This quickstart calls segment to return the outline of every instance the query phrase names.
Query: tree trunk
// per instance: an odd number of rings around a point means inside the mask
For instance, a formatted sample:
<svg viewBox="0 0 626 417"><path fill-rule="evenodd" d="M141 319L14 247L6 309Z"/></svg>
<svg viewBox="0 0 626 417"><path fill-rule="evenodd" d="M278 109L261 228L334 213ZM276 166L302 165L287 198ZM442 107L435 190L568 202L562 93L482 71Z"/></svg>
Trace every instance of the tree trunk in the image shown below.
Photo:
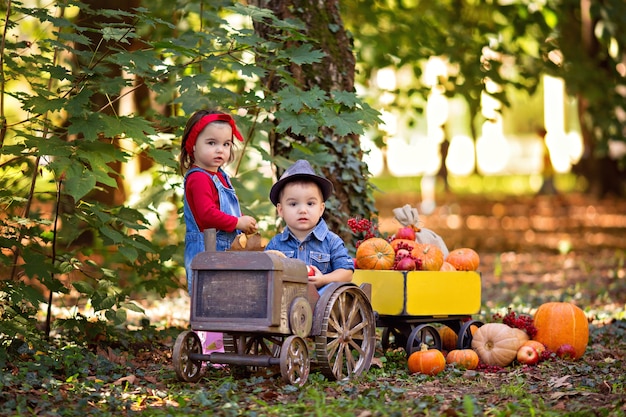
<svg viewBox="0 0 626 417"><path fill-rule="evenodd" d="M587 183L586 192L598 198L613 194L621 197L625 194L626 173L620 169L617 161L613 159L605 152L598 152L597 146L599 139L593 136L596 129L594 119L598 112L605 112L612 107L611 101L608 94L590 101L585 94L584 89L579 86L575 86L578 100L578 115L580 122L584 151L582 158L573 168L573 172L585 178ZM608 62L602 55L597 39L593 33L597 22L593 21L589 9L592 3L588 0L581 0L579 14L573 8L569 17L564 20L562 42L565 56L572 55L582 47L582 55L581 62L595 62L595 73L587 76L584 82L593 85L595 79L609 78Z"/></svg>
<svg viewBox="0 0 626 417"><path fill-rule="evenodd" d="M297 18L305 23L307 35L319 42L317 46L327 54L320 63L301 66L292 63L290 70L291 74L304 91L316 86L325 91L354 91L355 58L352 52L352 43L344 28L337 0L322 1L308 0L301 1L287 0L273 0L268 2L255 0L248 3L270 9L279 19ZM368 170L363 158L358 135L338 136L329 128L321 127L320 138L330 138L337 144L353 144L348 149L355 149L351 159L356 159L359 163L348 165L344 149L340 146L328 146L328 153L334 156L332 164L316 168L332 181L335 189L335 200L328 201L325 216L330 228L336 232L348 243L354 239L346 225L348 217L371 217L375 212L373 200L368 194ZM290 150L289 144L283 141L278 141L275 134L270 134L270 145L273 156L287 157ZM254 28L261 36L267 39L274 35L266 25L258 24ZM342 180L342 174L347 170L352 170L350 177L357 179L357 184L348 184ZM266 84L274 91L278 90L278 79L266 79ZM290 134L293 140L304 143L313 139ZM283 173L279 170L277 177Z"/></svg>

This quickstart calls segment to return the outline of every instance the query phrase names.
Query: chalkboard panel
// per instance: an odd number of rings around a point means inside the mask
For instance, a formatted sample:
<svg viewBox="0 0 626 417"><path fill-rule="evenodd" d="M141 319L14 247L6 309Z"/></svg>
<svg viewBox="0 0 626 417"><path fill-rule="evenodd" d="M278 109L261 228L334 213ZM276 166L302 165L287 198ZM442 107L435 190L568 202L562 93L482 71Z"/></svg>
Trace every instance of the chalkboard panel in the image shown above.
<svg viewBox="0 0 626 417"><path fill-rule="evenodd" d="M226 270L211 271L201 270L197 272L196 299L196 309L195 314L196 318L241 318L260 319L267 318L269 314L268 291L268 271L249 271Z"/></svg>

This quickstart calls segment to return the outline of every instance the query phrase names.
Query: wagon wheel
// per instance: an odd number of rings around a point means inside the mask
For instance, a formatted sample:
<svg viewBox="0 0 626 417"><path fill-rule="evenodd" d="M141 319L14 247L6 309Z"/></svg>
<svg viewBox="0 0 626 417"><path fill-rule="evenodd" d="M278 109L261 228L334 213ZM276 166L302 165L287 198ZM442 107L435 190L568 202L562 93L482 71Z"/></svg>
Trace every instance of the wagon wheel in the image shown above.
<svg viewBox="0 0 626 417"><path fill-rule="evenodd" d="M292 333L303 338L306 337L310 334L313 320L313 313L309 301L303 297L296 297L292 302L289 311L289 324Z"/></svg>
<svg viewBox="0 0 626 417"><path fill-rule="evenodd" d="M462 325L458 333L457 346L458 349L471 349L471 346L473 338L472 330L472 326L481 327L484 323L474 320L469 320Z"/></svg>
<svg viewBox="0 0 626 417"><path fill-rule="evenodd" d="M387 350L391 347L395 348L402 347L406 346L407 339L411 332L411 326L407 324L400 324L389 327L385 327L382 332L381 339L381 344L383 351Z"/></svg>
<svg viewBox="0 0 626 417"><path fill-rule="evenodd" d="M283 341L279 338L260 335L225 335L224 340L225 352L232 353L239 355L268 355L274 357L278 357L280 353L280 346ZM252 373L258 370L258 367L232 364L230 366L231 374L237 378L246 378Z"/></svg>
<svg viewBox="0 0 626 417"><path fill-rule="evenodd" d="M315 345L316 357L322 372L325 376L338 380L347 379L359 375L364 371L368 370L375 350L375 321L373 312L368 299L358 287L350 286L342 286L332 294L324 310L320 335L315 337Z"/></svg>
<svg viewBox="0 0 626 417"><path fill-rule="evenodd" d="M280 353L280 369L283 380L293 385L302 386L306 383L310 370L310 361L307 347L305 341L299 336L292 335L286 338L282 346Z"/></svg>
<svg viewBox="0 0 626 417"><path fill-rule="evenodd" d="M406 349L407 356L420 349L422 342L432 348L441 350L441 339L437 329L433 326L428 324L423 324L414 328L408 338L405 351Z"/></svg>
<svg viewBox="0 0 626 417"><path fill-rule="evenodd" d="M177 378L181 381L192 382L197 382L200 378L202 361L198 360L191 360L188 355L191 353L202 354L202 348L200 339L196 333L192 331L183 331L176 339L172 354L173 364Z"/></svg>

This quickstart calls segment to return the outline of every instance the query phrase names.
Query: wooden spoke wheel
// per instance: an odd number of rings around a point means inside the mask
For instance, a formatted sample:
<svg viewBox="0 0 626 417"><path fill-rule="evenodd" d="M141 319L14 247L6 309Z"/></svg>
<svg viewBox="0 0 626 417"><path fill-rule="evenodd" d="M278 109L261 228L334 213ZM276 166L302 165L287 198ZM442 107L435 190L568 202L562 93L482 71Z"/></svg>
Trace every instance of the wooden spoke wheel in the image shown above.
<svg viewBox="0 0 626 417"><path fill-rule="evenodd" d="M280 369L283 380L293 385L302 386L306 383L310 370L310 362L307 345L301 337L293 335L286 338L281 348L280 355Z"/></svg>
<svg viewBox="0 0 626 417"><path fill-rule="evenodd" d="M316 358L323 374L329 378L340 380L352 378L369 369L375 349L375 318L370 302L360 288L353 286L341 286L331 296L325 308L321 324L321 330L320 335L315 337L315 346Z"/></svg>
<svg viewBox="0 0 626 417"><path fill-rule="evenodd" d="M462 325L458 333L457 345L457 349L471 349L471 347L473 336L472 325L476 328L481 327L484 323L474 320L469 320Z"/></svg>
<svg viewBox="0 0 626 417"><path fill-rule="evenodd" d="M420 350L421 344L425 344L432 348L441 350L441 339L437 329L433 326L428 324L423 324L415 327L411 332L407 340L406 349L407 356L410 356L414 351Z"/></svg>
<svg viewBox="0 0 626 417"><path fill-rule="evenodd" d="M397 348L401 347L404 348L412 329L410 325L406 324L400 324L392 326L383 328L381 336L381 346L384 352L391 348Z"/></svg>
<svg viewBox="0 0 626 417"><path fill-rule="evenodd" d="M183 331L177 338L173 350L172 359L173 357L173 364L177 378L181 381L192 382L197 382L200 378L202 361L198 360L193 360L188 357L190 353L202 354L202 348L199 336L193 331Z"/></svg>

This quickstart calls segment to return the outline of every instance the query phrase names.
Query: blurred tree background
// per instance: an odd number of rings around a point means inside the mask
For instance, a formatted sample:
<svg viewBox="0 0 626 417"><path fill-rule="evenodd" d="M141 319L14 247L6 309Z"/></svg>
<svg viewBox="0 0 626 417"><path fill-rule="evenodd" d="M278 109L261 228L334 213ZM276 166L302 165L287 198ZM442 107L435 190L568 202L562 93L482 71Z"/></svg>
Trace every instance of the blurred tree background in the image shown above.
<svg viewBox="0 0 626 417"><path fill-rule="evenodd" d="M625 82L626 6L622 0L592 1L327 1L321 9L318 2L277 1L273 2L189 1L68 1L2 1L3 20L0 110L0 242L0 296L4 304L0 333L9 337L35 334L36 312L62 294L71 303L90 306L101 320L122 325L137 293L165 293L184 285L179 215L182 189L176 158L186 117L199 108L218 107L235 113L246 140L237 163L230 168L246 212L260 219L262 228L269 236L279 227L267 195L272 182L294 159L307 158L335 183L337 194L328 204L328 221L348 240L347 218L374 216L374 190L366 161L378 152L389 152L390 137L414 128L423 131L436 156L412 163L429 165L420 171L424 179L443 172L454 154L453 129L468 131L472 162L464 175L496 175L480 170L480 140L496 148L505 128L539 135L544 142L564 144L570 127L580 132L581 152L572 169L582 190L597 195L624 195ZM537 117L536 94L546 89L545 76L563 84L562 108L575 108L567 120ZM82 331L95 325L80 313L57 324ZM450 108L429 105L440 102L461 104L463 117L449 120ZM514 124L526 111L531 113L523 127ZM429 62L440 65L438 71L427 70ZM47 331L52 326L48 309Z"/></svg>

